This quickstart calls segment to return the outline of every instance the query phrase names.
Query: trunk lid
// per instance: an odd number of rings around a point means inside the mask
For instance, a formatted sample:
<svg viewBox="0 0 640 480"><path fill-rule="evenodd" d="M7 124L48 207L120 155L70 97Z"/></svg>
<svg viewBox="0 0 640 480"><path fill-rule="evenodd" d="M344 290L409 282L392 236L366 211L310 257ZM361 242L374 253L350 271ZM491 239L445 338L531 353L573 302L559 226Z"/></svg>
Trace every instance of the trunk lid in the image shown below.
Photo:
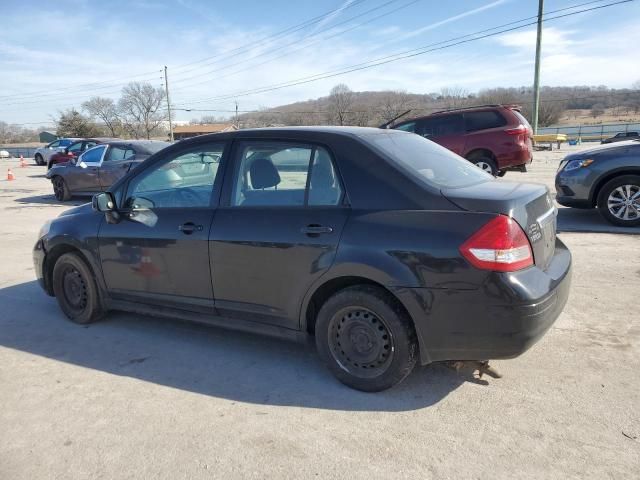
<svg viewBox="0 0 640 480"><path fill-rule="evenodd" d="M466 187L442 189L441 193L449 200L462 209L469 211L502 214L512 217L521 227L529 239L533 252L535 265L543 270L547 268L555 252L557 210L554 205L547 187L543 185L526 183L506 182L495 180Z"/></svg>

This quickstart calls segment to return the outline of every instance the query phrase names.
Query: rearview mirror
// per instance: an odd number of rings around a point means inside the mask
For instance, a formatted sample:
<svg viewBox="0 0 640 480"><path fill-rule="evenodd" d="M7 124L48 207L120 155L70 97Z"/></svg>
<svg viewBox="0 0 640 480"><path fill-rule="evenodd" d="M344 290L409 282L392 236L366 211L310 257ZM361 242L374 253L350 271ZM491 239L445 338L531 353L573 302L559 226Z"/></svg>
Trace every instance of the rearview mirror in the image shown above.
<svg viewBox="0 0 640 480"><path fill-rule="evenodd" d="M111 212L115 210L115 200L113 196L110 192L105 192L94 195L92 199L92 207L95 211L102 212Z"/></svg>

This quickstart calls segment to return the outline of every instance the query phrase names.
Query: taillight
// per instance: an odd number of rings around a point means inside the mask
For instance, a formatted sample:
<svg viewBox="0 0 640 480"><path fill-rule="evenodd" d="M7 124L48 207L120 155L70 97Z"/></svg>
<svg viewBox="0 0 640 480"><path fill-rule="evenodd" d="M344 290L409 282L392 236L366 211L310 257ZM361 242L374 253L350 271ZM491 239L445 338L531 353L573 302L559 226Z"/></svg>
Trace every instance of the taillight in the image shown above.
<svg viewBox="0 0 640 480"><path fill-rule="evenodd" d="M521 227L510 217L503 215L499 215L486 224L461 245L460 252L472 265L480 269L504 272L510 272L522 269L533 265L533 255L529 241Z"/></svg>
<svg viewBox="0 0 640 480"><path fill-rule="evenodd" d="M528 129L523 125L521 124L514 128L506 129L505 132L509 135L518 135L527 133Z"/></svg>

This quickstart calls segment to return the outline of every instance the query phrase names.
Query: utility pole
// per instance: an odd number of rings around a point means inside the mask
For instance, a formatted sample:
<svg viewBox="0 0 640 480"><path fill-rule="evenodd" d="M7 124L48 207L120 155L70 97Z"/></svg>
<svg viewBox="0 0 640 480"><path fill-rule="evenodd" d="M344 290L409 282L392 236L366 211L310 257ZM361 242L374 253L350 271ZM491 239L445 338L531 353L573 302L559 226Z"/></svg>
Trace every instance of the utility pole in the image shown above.
<svg viewBox="0 0 640 480"><path fill-rule="evenodd" d="M235 101L235 122L236 128L240 129L239 128L238 115L238 103L239 102Z"/></svg>
<svg viewBox="0 0 640 480"><path fill-rule="evenodd" d="M174 141L174 137L172 125L172 121L170 101L169 93L168 80L167 70L167 66L165 64L164 68L164 72L165 88L167 104L168 114L169 118L170 140L172 142Z"/></svg>
<svg viewBox="0 0 640 480"><path fill-rule="evenodd" d="M539 86L540 64L541 48L542 26L543 8L544 0L539 0L538 12L537 31L535 62L534 85L533 89L534 91L532 121L533 133L536 134L538 128L539 96Z"/></svg>

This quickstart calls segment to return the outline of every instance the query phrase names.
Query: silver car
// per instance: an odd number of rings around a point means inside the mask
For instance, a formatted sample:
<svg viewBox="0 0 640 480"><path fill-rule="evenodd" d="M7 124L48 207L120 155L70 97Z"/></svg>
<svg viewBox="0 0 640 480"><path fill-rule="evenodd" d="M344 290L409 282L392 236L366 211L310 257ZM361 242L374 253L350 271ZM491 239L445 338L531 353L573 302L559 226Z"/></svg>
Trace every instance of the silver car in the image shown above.
<svg viewBox="0 0 640 480"><path fill-rule="evenodd" d="M34 158L37 165L47 165L51 156L55 153L63 151L67 147L76 141L81 139L77 138L63 138L52 142L45 146L37 149L34 154Z"/></svg>

